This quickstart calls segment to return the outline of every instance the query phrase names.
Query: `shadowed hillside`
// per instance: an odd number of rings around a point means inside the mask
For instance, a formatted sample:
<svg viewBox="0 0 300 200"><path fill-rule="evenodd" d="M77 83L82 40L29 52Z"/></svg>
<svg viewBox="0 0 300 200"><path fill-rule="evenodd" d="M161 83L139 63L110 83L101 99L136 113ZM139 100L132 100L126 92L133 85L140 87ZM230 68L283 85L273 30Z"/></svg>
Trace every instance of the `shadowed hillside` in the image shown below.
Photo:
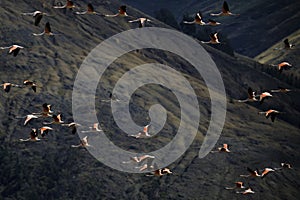
<svg viewBox="0 0 300 200"><path fill-rule="evenodd" d="M169 166L174 174L161 177L148 177L143 174L130 174L111 169L95 159L85 148L71 148L71 145L79 143L79 137L72 134L68 128L53 124L54 131L50 132L46 138L36 142L20 142L19 138L27 138L31 128L39 128L45 120L50 122L50 118L33 120L27 126L23 126L24 120L15 118L34 112L40 112L42 103L51 104L55 113L61 112L64 121L72 123L72 94L73 84L80 66L90 51L102 41L117 33L137 27L137 24L129 24L125 18L106 18L94 15L77 16L70 10L55 10L51 8L54 2L21 0L17 5L12 1L1 2L0 13L0 27L1 47L16 44L24 46L17 57L7 54L7 50L0 50L0 80L21 84L24 79L36 80L38 86L36 94L29 88L12 88L8 94L1 90L0 99L0 169L0 199L156 199L246 199L241 195L223 188L241 180L252 187L255 192L249 199L298 199L300 193L298 189L300 185L299 161L300 151L299 121L300 111L298 89L286 94L278 94L261 105L254 103L238 103L234 100L246 98L248 86L260 92L282 86L291 86L260 71L262 64L239 55L231 56L208 45L204 45L220 70L225 85L227 98L227 112L225 126L216 148L227 142L231 150L229 154L216 153L207 155L204 159L198 159L198 153L207 130L211 111L209 94L203 79L191 65L184 60L171 53L153 49L134 51L120 57L110 66L99 83L96 93L96 99L108 99L113 87L123 73L139 65L153 62L167 65L180 72L189 81L196 93L200 107L201 119L198 133L194 142L184 155ZM147 85L136 90L130 102L130 111L134 121L142 126L149 122L148 110L150 106L159 103L168 111L168 119L161 132L155 138L140 140L130 138L118 128L112 116L110 104L97 101L96 105L98 119L106 135L119 147L137 153L141 151L145 152L160 148L168 143L175 136L180 118L180 105L172 92L166 88L156 85ZM275 172L264 179L242 178L238 175L247 173L246 167L256 168L279 167L280 162L286 162L293 164L293 169ZM115 14L121 4L117 1L103 1L93 4L96 11L100 13ZM20 15L21 12L31 12L35 10L43 10L52 16L44 16L39 26L33 26L33 17ZM257 113L273 107L284 112L274 123ZM61 35L34 37L32 33L41 33L47 20L51 25L52 31ZM131 16L140 17L146 15L128 5L127 11ZM75 1L82 11L86 8L87 1ZM162 27L170 27L154 20L149 26Z"/></svg>
<svg viewBox="0 0 300 200"><path fill-rule="evenodd" d="M149 1L123 0L128 4L132 5L153 16L155 16L155 12L161 8L165 8L171 11L176 18L179 24L182 20L183 16L187 15L194 16L194 14L200 10L202 12L205 22L210 18L221 22L222 25L212 29L226 35L235 51L246 56L253 57L264 51L284 37L291 34L300 28L298 22L300 18L299 12L300 2L291 0L287 1L281 0L271 1L273 0L259 1L255 0L245 1L231 0L227 1L229 5L229 9L234 13L242 14L237 17L216 17L210 16L210 13L217 13L221 11L223 0L213 1L207 0L195 1L197 0L158 1L160 0ZM198 26L197 29L204 29L205 27ZM194 35L193 31L191 34Z"/></svg>

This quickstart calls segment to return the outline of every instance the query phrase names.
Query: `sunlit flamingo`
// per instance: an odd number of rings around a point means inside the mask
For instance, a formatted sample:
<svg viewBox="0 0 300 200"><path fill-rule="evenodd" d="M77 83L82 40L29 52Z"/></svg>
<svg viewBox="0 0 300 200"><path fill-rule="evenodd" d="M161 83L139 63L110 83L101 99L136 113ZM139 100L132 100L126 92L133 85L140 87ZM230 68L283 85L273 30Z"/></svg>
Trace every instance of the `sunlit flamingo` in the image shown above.
<svg viewBox="0 0 300 200"><path fill-rule="evenodd" d="M244 195L256 193L250 188L249 188L244 191L236 191L236 193L239 193Z"/></svg>
<svg viewBox="0 0 300 200"><path fill-rule="evenodd" d="M127 11L127 9L125 5L121 5L123 6L120 6L118 13L113 15L104 15L107 17L115 17L119 16L123 17L124 16L128 16L126 9Z"/></svg>
<svg viewBox="0 0 300 200"><path fill-rule="evenodd" d="M42 117L51 117L49 116L53 117L52 116L53 111L51 109L51 105L46 103L45 102L42 106L42 112L40 113L31 113L34 115L40 115Z"/></svg>
<svg viewBox="0 0 300 200"><path fill-rule="evenodd" d="M253 170L248 167L247 166L247 171L249 171L249 174L247 175L239 175L242 177L261 177L260 173L259 175L259 170L258 169L254 170Z"/></svg>
<svg viewBox="0 0 300 200"><path fill-rule="evenodd" d="M258 99L256 97L256 92L253 91L251 87L249 87L248 90L248 98L243 100L238 100L238 102L243 102L254 101L258 101Z"/></svg>
<svg viewBox="0 0 300 200"><path fill-rule="evenodd" d="M34 20L34 25L37 26L38 26L43 16L44 15L49 16L48 14L40 11L34 11L36 12L28 13L20 13L23 15L29 15L33 16L35 21Z"/></svg>
<svg viewBox="0 0 300 200"><path fill-rule="evenodd" d="M278 89L274 89L270 91L273 93L276 93L281 92L279 93L284 93L292 91L292 90L280 87Z"/></svg>
<svg viewBox="0 0 300 200"><path fill-rule="evenodd" d="M151 136L148 132L150 124L149 124L145 126L144 125L143 131L138 133L139 134L134 135L130 135L131 137L140 138L151 137Z"/></svg>
<svg viewBox="0 0 300 200"><path fill-rule="evenodd" d="M44 122L43 124L47 125L54 124L62 124L65 122L61 120L61 114L60 113L56 115L54 114L52 115L53 121L51 122Z"/></svg>
<svg viewBox="0 0 300 200"><path fill-rule="evenodd" d="M158 176L158 177L169 174L172 174L172 171L168 168L161 168L163 169L158 169L152 172L151 173L151 174L145 176Z"/></svg>
<svg viewBox="0 0 300 200"><path fill-rule="evenodd" d="M88 131L81 131L82 133L91 132L101 132L104 130L99 129L99 123L94 123L92 127L91 128L90 126Z"/></svg>
<svg viewBox="0 0 300 200"><path fill-rule="evenodd" d="M22 88L22 86L15 84L10 83L8 82L4 82L6 83L2 83L0 86L2 86L4 91L7 93L10 92L11 87L15 87Z"/></svg>
<svg viewBox="0 0 300 200"><path fill-rule="evenodd" d="M26 80L24 80L23 84L24 86L28 86L31 87L34 92L36 92L37 85L36 84L34 81Z"/></svg>
<svg viewBox="0 0 300 200"><path fill-rule="evenodd" d="M99 15L99 13L97 13L94 9L93 5L90 3L87 5L87 10L82 12L77 12L75 13L79 15L90 14Z"/></svg>
<svg viewBox="0 0 300 200"><path fill-rule="evenodd" d="M139 24L139 28L141 28L145 27L145 23L147 22L151 22L151 20L147 18L138 18L138 19L127 21L130 23L138 22Z"/></svg>
<svg viewBox="0 0 300 200"><path fill-rule="evenodd" d="M77 131L77 127L82 125L79 124L74 122L72 122L68 124L62 124L62 126L68 126L71 130L72 134L75 134Z"/></svg>
<svg viewBox="0 0 300 200"><path fill-rule="evenodd" d="M41 36L45 34L50 36L57 35L59 34L55 34L51 32L51 29L50 24L48 21L45 25L44 31L41 33L33 33L34 36Z"/></svg>
<svg viewBox="0 0 300 200"><path fill-rule="evenodd" d="M274 172L275 170L276 169L269 168L265 168L262 170L261 177L262 178L263 178L268 174L271 172Z"/></svg>
<svg viewBox="0 0 300 200"><path fill-rule="evenodd" d="M228 144L223 144L223 146L222 147L218 147L218 151L211 151L211 153L222 152L229 153L230 151L228 148Z"/></svg>
<svg viewBox="0 0 300 200"><path fill-rule="evenodd" d="M280 168L275 168L275 170L288 169L292 169L292 165L289 163L288 163L282 162L284 163L280 163L281 168L280 166Z"/></svg>
<svg viewBox="0 0 300 200"><path fill-rule="evenodd" d="M284 70L288 70L292 68L292 65L290 63L286 62L282 62L277 65L271 65L274 66L278 67L278 69L280 73Z"/></svg>
<svg viewBox="0 0 300 200"><path fill-rule="evenodd" d="M88 142L88 136L86 136L82 138L80 144L76 145L72 145L70 146L74 148L83 147L91 147L91 146Z"/></svg>
<svg viewBox="0 0 300 200"><path fill-rule="evenodd" d="M30 120L31 121L32 119L36 119L39 117L37 116L32 114L28 114L30 115L27 115L24 123L24 126L28 124Z"/></svg>
<svg viewBox="0 0 300 200"><path fill-rule="evenodd" d="M53 6L53 8L58 9L62 9L66 8L71 9L75 8L75 6L73 2L74 1L68 0L67 0L65 5L61 6Z"/></svg>
<svg viewBox="0 0 300 200"><path fill-rule="evenodd" d="M208 44L206 43L215 44L220 44L221 43L218 38L218 33L211 33L210 35L210 39L212 40L208 41L202 41L200 42L205 43Z"/></svg>
<svg viewBox="0 0 300 200"><path fill-rule="evenodd" d="M235 14L230 12L229 7L226 1L225 0L222 7L222 11L221 12L216 14L212 13L209 15L216 16L234 16L232 15L237 16L241 14Z"/></svg>
<svg viewBox="0 0 300 200"><path fill-rule="evenodd" d="M208 23L205 24L207 25L216 26L221 24L221 23L211 19L208 19Z"/></svg>
<svg viewBox="0 0 300 200"><path fill-rule="evenodd" d="M6 47L0 47L0 49L9 49L8 54L13 54L14 57L15 55L15 58L18 54L20 50L24 48L23 46L17 45L13 44L15 45L13 45Z"/></svg>
<svg viewBox="0 0 300 200"><path fill-rule="evenodd" d="M259 95L259 100L260 104L262 104L264 100L269 98L273 96L268 92L264 92Z"/></svg>
<svg viewBox="0 0 300 200"><path fill-rule="evenodd" d="M147 155L139 156L140 157L136 156L132 157L131 156L130 161L124 161L121 163L130 163L132 162L139 163L147 159L153 159L156 157L151 155L145 154Z"/></svg>
<svg viewBox="0 0 300 200"><path fill-rule="evenodd" d="M237 189L241 189L245 188L243 182L238 181L240 182L235 182L235 187L226 187L224 188L228 190Z"/></svg>
<svg viewBox="0 0 300 200"><path fill-rule="evenodd" d="M259 114L265 115L267 119L270 117L271 117L271 121L274 122L277 115L281 113L282 112L280 112L276 110L270 109L270 110L263 112L259 112Z"/></svg>
<svg viewBox="0 0 300 200"><path fill-rule="evenodd" d="M203 16L202 18L202 13L199 11L200 12L196 13L193 21L183 21L183 23L188 24L193 24L206 25L206 24L203 20L202 22Z"/></svg>
<svg viewBox="0 0 300 200"><path fill-rule="evenodd" d="M48 134L49 131L53 130L53 128L46 126L42 126L44 127L39 128L41 136L44 137Z"/></svg>
<svg viewBox="0 0 300 200"><path fill-rule="evenodd" d="M30 133L30 137L27 139L21 139L19 140L23 142L28 141L39 141L40 139L38 137L38 133L36 129L34 128L33 127Z"/></svg>

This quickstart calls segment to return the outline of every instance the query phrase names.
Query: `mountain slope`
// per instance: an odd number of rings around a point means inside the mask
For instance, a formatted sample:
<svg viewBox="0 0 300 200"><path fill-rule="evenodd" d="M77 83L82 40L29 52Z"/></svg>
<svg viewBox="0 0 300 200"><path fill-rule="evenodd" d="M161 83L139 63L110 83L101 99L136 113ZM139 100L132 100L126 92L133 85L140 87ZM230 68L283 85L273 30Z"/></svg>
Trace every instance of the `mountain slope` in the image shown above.
<svg viewBox="0 0 300 200"><path fill-rule="evenodd" d="M97 99L107 99L115 84L124 72L138 65L152 62L165 64L182 73L195 89L200 106L201 118L199 131L194 142L185 154L170 166L174 174L160 178L143 176L145 174L130 174L111 169L95 159L84 148L74 149L69 146L79 143L79 137L72 135L67 127L53 126L55 130L44 140L34 143L22 143L18 139L27 137L32 127L39 128L46 119L32 121L28 126L23 127L23 119L16 119L16 117L40 111L40 106L45 102L52 104L54 112L62 112L63 120L72 122L72 88L78 69L89 52L102 41L114 34L137 27L128 23L125 19L103 18L99 16L75 16L71 11L53 10L50 3L36 0L32 9L32 1L24 0L17 4L6 1L0 9L1 25L1 47L15 43L25 46L16 58L6 54L6 50L1 51L0 79L20 84L25 79L35 79L39 86L36 94L28 88L24 89L14 88L7 94L2 91L0 98L1 118L0 131L0 162L1 172L0 195L2 199L175 199L216 199L243 198L233 192L223 189L239 179L239 174L245 174L247 166L260 168L268 166L277 166L283 161L291 162L296 170L285 170L271 175L265 179L243 179L247 185L251 185L256 192L252 197L256 199L296 199L299 195L299 139L299 121L289 114L299 115L299 91L280 96L287 103L283 103L275 97L262 105L237 103L232 99L245 98L248 85L258 90L270 89L286 84L263 73L258 70L262 65L252 60L240 56L232 57L209 46L205 46L220 70L226 89L228 100L228 107L225 126L218 144L228 143L233 154L211 154L200 160L197 155L206 132L210 116L210 99L205 83L196 70L185 61L170 53L152 49L128 53L112 64L97 89ZM113 119L110 104L97 103L98 118L106 134L116 145L134 152L148 151L162 147L172 139L177 129L180 116L180 106L171 91L159 86L149 85L136 91L131 100L132 117L138 124L143 125L148 121L148 107L159 102L169 111L166 125L155 140L141 140L139 144L135 139L129 138L118 128ZM53 17L44 17L39 27L32 26L32 17L22 17L18 13L31 11L35 9L42 9L50 13ZM256 113L259 111L267 109L272 106L287 113L273 123ZM109 2L93 3L96 10L101 13L114 13L120 5L118 1ZM30 33L42 31L46 20L51 23L52 31L62 34L54 37L33 37ZM128 6L128 13L137 17L145 15ZM169 27L154 20L151 26ZM88 1L75 2L84 8Z"/></svg>
<svg viewBox="0 0 300 200"><path fill-rule="evenodd" d="M169 9L176 18L178 23L182 23L182 18L187 15L193 17L196 12L201 11L206 22L209 18L211 18L221 22L223 24L211 30L220 32L226 36L230 42L230 44L236 52L250 57L254 57L267 49L282 38L293 33L300 28L298 22L300 18L299 11L300 3L291 0L287 1L279 0L274 1L270 0L262 1L253 0L247 1L239 1L233 0L227 1L230 9L233 13L242 14L237 17L214 17L210 16L210 13L217 13L221 11L223 0L213 1L206 0L198 1L192 0L186 1L182 0L172 1L147 1L125 0L124 2L134 6L152 16L155 16L155 12L163 8ZM196 29L204 29L204 27L197 26L199 27Z"/></svg>

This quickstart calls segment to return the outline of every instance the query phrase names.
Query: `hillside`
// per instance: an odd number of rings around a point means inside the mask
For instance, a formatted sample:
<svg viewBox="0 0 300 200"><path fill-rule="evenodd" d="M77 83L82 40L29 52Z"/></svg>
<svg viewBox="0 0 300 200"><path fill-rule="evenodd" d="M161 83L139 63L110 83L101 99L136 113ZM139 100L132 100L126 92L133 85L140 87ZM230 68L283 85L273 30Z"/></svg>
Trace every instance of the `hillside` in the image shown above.
<svg viewBox="0 0 300 200"><path fill-rule="evenodd" d="M139 65L147 63L158 63L167 65L179 72L189 81L195 91L199 104L201 116L198 133L194 141L185 154L169 166L173 174L161 177L148 177L143 174L127 173L115 170L98 161L84 148L71 148L71 145L80 143L78 135L72 135L68 128L53 124L54 130L43 140L36 142L20 142L19 138L26 138L32 128L39 128L43 122L51 119L36 119L23 127L24 119L15 118L34 112L39 112L43 103L51 104L55 113L61 112L64 121L72 123L72 89L80 66L91 50L101 42L113 35L137 27L137 24L129 24L125 18L106 18L95 15L76 16L72 11L55 10L51 8L54 1L48 2L41 0L22 0L17 4L11 1L1 2L0 13L1 22L0 27L1 47L16 44L24 46L17 57L7 54L5 49L0 51L0 80L21 83L26 79L36 80L38 86L36 94L29 88L12 88L8 94L1 90L0 101L0 169L0 199L184 199L246 199L241 195L224 189L240 179L252 187L255 192L249 199L270 199L279 200L284 199L295 200L299 198L300 173L298 169L300 165L299 125L300 104L299 99L300 93L298 89L286 94L280 94L261 105L253 103L237 103L235 99L246 98L249 85L257 91L269 90L279 86L290 87L287 84L260 71L264 65L239 55L231 56L208 45L204 45L219 69L225 85L227 101L227 109L225 125L221 136L215 148L227 142L232 152L228 154L210 154L202 159L198 159L198 153L208 128L211 113L209 91L202 78L190 64L172 53L153 49L145 49L131 52L118 58L115 62L111 64L100 81L96 91L96 99L107 100L115 85L125 72ZM135 91L130 102L130 110L133 120L141 126L149 122L148 112L151 105L160 104L168 111L168 118L165 125L158 135L150 139L138 140L129 137L115 124L110 104L96 101L97 116L105 134L115 145L135 153L151 151L163 147L175 136L180 119L180 105L172 91L159 85L150 84ZM294 169L280 171L269 175L264 179L241 179L238 175L247 173L246 167L259 168L279 166L280 162L290 162ZM122 3L116 1L93 2L94 9L100 13L114 14ZM32 17L19 15L23 12L31 12L35 10L43 10L52 16L44 16L39 26L34 26ZM257 113L272 108L285 112L273 123ZM41 32L47 20L51 25L52 31L61 35L36 37L31 34ZM128 5L127 12L132 16L138 17L146 15ZM171 28L153 18L147 26ZM89 1L75 1L82 11ZM149 76L155 74L149 70Z"/></svg>
<svg viewBox="0 0 300 200"><path fill-rule="evenodd" d="M291 34L299 29L300 13L299 15L300 2L290 0L286 1L282 0L278 0L274 1L270 0L261 1L255 0L246 1L231 0L227 1L231 12L241 14L237 17L214 17L210 16L210 13L217 13L221 11L223 0L213 1L207 0L197 1L193 0L159 1L160 0L148 1L125 0L123 1L155 17L157 12L162 8L167 9L172 12L177 21L180 25L184 16L188 16L193 17L196 12L201 11L206 22L209 18L214 19L222 23L222 25L211 29L214 31L218 31L225 35L230 42L230 44L236 52L250 57L254 57L276 43L284 37ZM197 26L196 31L189 33L194 36L199 35L199 31L204 29L204 31L211 32L205 27ZM184 29L186 25L181 25L181 29ZM202 35L202 40L204 39Z"/></svg>

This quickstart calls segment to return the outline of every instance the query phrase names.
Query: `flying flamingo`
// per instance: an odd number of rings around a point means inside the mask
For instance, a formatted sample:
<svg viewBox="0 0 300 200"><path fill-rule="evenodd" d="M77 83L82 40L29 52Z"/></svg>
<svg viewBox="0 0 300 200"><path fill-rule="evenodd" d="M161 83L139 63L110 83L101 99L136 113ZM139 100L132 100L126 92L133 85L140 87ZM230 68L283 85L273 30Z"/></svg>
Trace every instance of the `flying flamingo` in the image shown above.
<svg viewBox="0 0 300 200"><path fill-rule="evenodd" d="M75 6L73 2L74 1L68 0L67 0L65 5L61 6L53 6L53 8L58 9L62 9L67 8L73 10L71 9L75 8Z"/></svg>
<svg viewBox="0 0 300 200"><path fill-rule="evenodd" d="M28 86L31 87L34 92L36 92L37 85L36 84L34 81L26 80L24 80L23 83L24 86Z"/></svg>
<svg viewBox="0 0 300 200"><path fill-rule="evenodd" d="M125 5L121 5L123 6L120 6L118 13L113 15L108 15L108 14L104 16L107 17L115 17L122 16L120 17L128 16L127 12L126 11L127 9Z"/></svg>
<svg viewBox="0 0 300 200"><path fill-rule="evenodd" d="M59 34L55 34L51 32L51 29L50 24L48 21L45 25L44 31L41 33L33 33L34 36L41 36L45 34L50 36L57 35Z"/></svg>
<svg viewBox="0 0 300 200"><path fill-rule="evenodd" d="M201 41L201 43L202 43L209 44L207 43L214 44L219 44L222 42L219 42L218 35L217 34L219 33L211 33L210 36L211 40L209 41Z"/></svg>
<svg viewBox="0 0 300 200"><path fill-rule="evenodd" d="M258 99L256 97L256 92L253 91L251 87L249 87L248 90L248 98L243 100L238 100L238 102L243 102L254 101L258 101Z"/></svg>
<svg viewBox="0 0 300 200"><path fill-rule="evenodd" d="M34 20L35 20L34 23L35 26L38 26L43 16L44 15L49 16L51 16L46 13L39 11L35 11L31 13L20 13L23 15L29 15L33 16Z"/></svg>
<svg viewBox="0 0 300 200"><path fill-rule="evenodd" d="M32 114L28 114L30 115L27 115L24 123L24 126L28 124L30 120L31 121L32 119L36 119L39 117L37 116Z"/></svg>
<svg viewBox="0 0 300 200"><path fill-rule="evenodd" d="M211 19L208 19L208 23L205 24L207 25L216 26L221 24L221 23Z"/></svg>
<svg viewBox="0 0 300 200"><path fill-rule="evenodd" d="M279 168L275 168L275 170L280 170L285 168L286 169L292 169L292 165L290 163L286 163L284 162L279 164L282 166Z"/></svg>
<svg viewBox="0 0 300 200"><path fill-rule="evenodd" d="M8 83L10 82L6 82L0 85L1 86L2 86L4 91L7 93L10 91L11 87L15 87L22 88L22 86L16 84Z"/></svg>
<svg viewBox="0 0 300 200"><path fill-rule="evenodd" d="M264 92L259 95L259 100L260 104L262 104L264 100L269 98L273 96L268 92Z"/></svg>
<svg viewBox="0 0 300 200"><path fill-rule="evenodd" d="M131 23L138 22L139 24L139 28L141 28L145 27L145 23L147 22L151 22L151 20L147 18L140 18L133 20L127 22Z"/></svg>
<svg viewBox="0 0 300 200"><path fill-rule="evenodd" d="M222 147L218 147L218 151L211 151L211 153L222 152L229 153L230 151L228 148L228 144L223 144L223 146Z"/></svg>
<svg viewBox="0 0 300 200"><path fill-rule="evenodd" d="M238 189L242 189L245 188L243 182L242 182L238 181L240 182L235 182L235 187L225 187L226 190Z"/></svg>
<svg viewBox="0 0 300 200"><path fill-rule="evenodd" d="M160 177L168 174L172 174L172 171L168 168L161 168L163 169L158 169L152 172L151 173L151 174L145 176L156 176Z"/></svg>
<svg viewBox="0 0 300 200"><path fill-rule="evenodd" d="M278 67L278 69L280 73L284 70L288 70L292 68L292 65L290 63L286 62L282 62L277 65L273 65L273 64L270 66L274 66Z"/></svg>
<svg viewBox="0 0 300 200"><path fill-rule="evenodd" d="M236 191L236 193L239 193L244 195L256 193L250 188L249 188L244 191Z"/></svg>
<svg viewBox="0 0 300 200"><path fill-rule="evenodd" d="M52 115L53 121L51 122L46 122L42 123L45 125L56 124L62 124L65 122L61 120L61 114L60 113L56 115L54 114Z"/></svg>
<svg viewBox="0 0 300 200"><path fill-rule="evenodd" d="M79 124L74 122L72 122L68 124L62 124L62 126L68 126L71 130L72 134L75 134L77 131L77 127L82 125Z"/></svg>
<svg viewBox="0 0 300 200"><path fill-rule="evenodd" d="M104 130L99 129L99 123L94 123L92 127L89 127L89 130L85 131L81 131L82 133L91 132L101 132Z"/></svg>
<svg viewBox="0 0 300 200"><path fill-rule="evenodd" d="M49 131L53 130L53 128L46 126L42 126L44 127L39 128L41 136L44 137L48 134Z"/></svg>
<svg viewBox="0 0 300 200"><path fill-rule="evenodd" d="M202 22L203 16L202 18L202 13L199 11L200 12L196 13L193 21L183 21L183 23L188 24L193 24L206 25L206 24L203 20Z"/></svg>
<svg viewBox="0 0 300 200"><path fill-rule="evenodd" d="M247 175L239 175L242 177L259 177L262 175L259 174L259 170L258 169L254 170L253 170L248 167L247 166L247 171L249 171L249 174Z"/></svg>
<svg viewBox="0 0 300 200"><path fill-rule="evenodd" d="M137 157L139 156L136 156L132 157L131 156L130 161L125 161L121 162L125 164L126 163L133 163L131 162L139 163L147 159L154 159L155 157L156 156L152 156L147 154L145 155Z"/></svg>
<svg viewBox="0 0 300 200"><path fill-rule="evenodd" d="M131 137L140 138L151 137L151 136L148 131L149 129L150 124L149 124L145 126L144 125L143 131L138 133L139 134L134 135L130 135Z"/></svg>
<svg viewBox="0 0 300 200"><path fill-rule="evenodd" d="M216 14L212 13L209 15L214 16L238 16L241 14L234 14L230 12L229 7L226 1L225 0L222 7L222 11L221 12Z"/></svg>
<svg viewBox="0 0 300 200"><path fill-rule="evenodd" d="M82 138L80 144L76 145L72 145L70 146L74 148L83 147L91 147L91 146L88 142L88 136L86 136Z"/></svg>
<svg viewBox="0 0 300 200"><path fill-rule="evenodd" d="M13 44L15 45L13 45L6 47L0 47L0 49L9 49L8 54L13 54L13 55L15 58L18 54L20 50L24 48L23 46L17 45Z"/></svg>
<svg viewBox="0 0 300 200"><path fill-rule="evenodd" d="M97 13L94 9L93 5L90 3L87 5L87 10L82 12L77 12L74 14L81 15L88 14L92 14L99 15L99 13Z"/></svg>
<svg viewBox="0 0 300 200"><path fill-rule="evenodd" d="M274 122L277 115L281 113L283 113L276 110L270 109L270 110L263 112L259 112L258 114L266 115L264 116L268 119L270 117L271 117L271 121Z"/></svg>
<svg viewBox="0 0 300 200"><path fill-rule="evenodd" d="M33 127L30 133L30 137L27 139L21 139L19 140L23 142L30 141L39 141L40 139L38 137L38 133L36 129L34 128Z"/></svg>

